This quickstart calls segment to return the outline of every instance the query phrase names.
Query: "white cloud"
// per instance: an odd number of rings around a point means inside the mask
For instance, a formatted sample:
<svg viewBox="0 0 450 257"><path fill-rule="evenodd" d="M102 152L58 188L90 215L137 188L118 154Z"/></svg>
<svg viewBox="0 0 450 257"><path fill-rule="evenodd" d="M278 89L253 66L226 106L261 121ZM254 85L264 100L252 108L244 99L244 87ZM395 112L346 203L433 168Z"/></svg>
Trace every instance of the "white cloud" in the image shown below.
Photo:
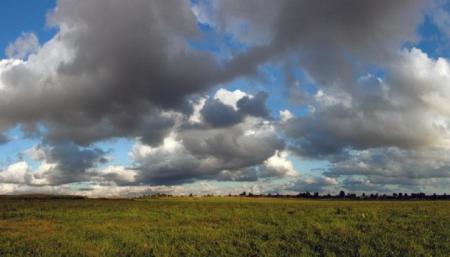
<svg viewBox="0 0 450 257"><path fill-rule="evenodd" d="M205 97L201 97L201 98L194 102L193 105L193 112L191 116L189 117L189 121L192 123L201 123L203 120L201 113L202 108L204 107L207 100L207 98Z"/></svg>
<svg viewBox="0 0 450 257"><path fill-rule="evenodd" d="M40 45L39 41L37 37L34 33L24 33L13 43L9 44L7 48L6 49L6 54L8 58L17 59L25 59L31 54L38 52Z"/></svg>
<svg viewBox="0 0 450 257"><path fill-rule="evenodd" d="M288 153L285 151L279 151L277 150L275 154L264 162L264 165L271 174L282 177L287 176L295 177L300 175L299 174L299 173L295 168L293 164L288 158Z"/></svg>
<svg viewBox="0 0 450 257"><path fill-rule="evenodd" d="M285 122L293 118L295 116L288 110L283 110L279 111L281 121L284 122Z"/></svg>
<svg viewBox="0 0 450 257"><path fill-rule="evenodd" d="M231 91L221 88L215 93L214 98L218 100L227 105L231 106L235 109L233 110L238 110L237 103L240 99L246 96L250 97L251 96L241 90L237 90Z"/></svg>
<svg viewBox="0 0 450 257"><path fill-rule="evenodd" d="M9 165L5 170L0 172L0 183L21 184L25 184L26 182L26 178L30 171L30 168L26 162L22 161Z"/></svg>
<svg viewBox="0 0 450 257"><path fill-rule="evenodd" d="M5 90L7 88L4 81L3 76L2 78L3 73L5 73L9 70L16 66L20 65L24 63L24 61L17 59L1 59L0 62L0 91L3 90Z"/></svg>

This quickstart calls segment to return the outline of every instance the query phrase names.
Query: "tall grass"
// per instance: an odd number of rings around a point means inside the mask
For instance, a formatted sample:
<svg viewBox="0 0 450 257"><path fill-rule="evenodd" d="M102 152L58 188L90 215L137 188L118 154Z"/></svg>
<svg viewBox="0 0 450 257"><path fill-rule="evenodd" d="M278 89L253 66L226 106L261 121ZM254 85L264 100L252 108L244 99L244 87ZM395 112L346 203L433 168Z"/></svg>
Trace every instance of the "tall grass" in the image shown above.
<svg viewBox="0 0 450 257"><path fill-rule="evenodd" d="M314 201L289 199L207 198L162 198L142 200L73 200L69 199L51 200L40 199L32 200L0 199L0 256L190 256L445 256L450 257L450 202L429 201L395 202Z"/></svg>

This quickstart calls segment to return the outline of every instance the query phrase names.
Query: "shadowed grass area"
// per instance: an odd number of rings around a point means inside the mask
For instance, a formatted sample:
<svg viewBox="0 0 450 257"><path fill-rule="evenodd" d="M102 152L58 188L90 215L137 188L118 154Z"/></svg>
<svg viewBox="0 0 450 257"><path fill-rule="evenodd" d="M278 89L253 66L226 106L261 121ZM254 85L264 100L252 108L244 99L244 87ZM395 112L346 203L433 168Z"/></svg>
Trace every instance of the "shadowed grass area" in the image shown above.
<svg viewBox="0 0 450 257"><path fill-rule="evenodd" d="M142 200L85 200L63 199L56 200L36 199L32 200L0 199L0 256L446 256L450 256L450 202L438 201L385 202L353 201L322 201L287 199L211 198L159 198Z"/></svg>

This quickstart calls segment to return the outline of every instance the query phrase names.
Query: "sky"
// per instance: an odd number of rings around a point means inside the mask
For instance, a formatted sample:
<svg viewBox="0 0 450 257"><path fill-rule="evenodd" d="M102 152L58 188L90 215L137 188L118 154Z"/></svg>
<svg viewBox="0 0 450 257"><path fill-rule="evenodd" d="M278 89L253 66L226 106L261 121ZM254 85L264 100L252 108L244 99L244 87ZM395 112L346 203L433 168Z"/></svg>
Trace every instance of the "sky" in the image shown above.
<svg viewBox="0 0 450 257"><path fill-rule="evenodd" d="M70 0L14 1L0 0L0 184L0 194L46 193L57 194L79 194L93 197L130 196L159 193L179 195L194 194L235 194L243 192L295 194L301 192L337 193L341 190L356 193L384 193L401 192L450 193L450 5L449 1L331 0L318 1L298 0L250 0L246 1L186 0L153 1L141 0L103 0L81 1Z"/></svg>

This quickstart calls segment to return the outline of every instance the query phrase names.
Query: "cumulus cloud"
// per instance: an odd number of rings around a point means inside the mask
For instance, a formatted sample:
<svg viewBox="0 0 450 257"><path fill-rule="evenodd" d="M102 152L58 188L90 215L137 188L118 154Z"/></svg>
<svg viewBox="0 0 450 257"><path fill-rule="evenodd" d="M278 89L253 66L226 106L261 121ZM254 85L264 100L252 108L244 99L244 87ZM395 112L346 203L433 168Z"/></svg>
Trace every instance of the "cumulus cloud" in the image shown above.
<svg viewBox="0 0 450 257"><path fill-rule="evenodd" d="M276 151L276 153L271 157L264 162L264 165L269 174L274 175L283 176L288 176L295 177L299 175L299 173L295 168L293 164L288 158L288 153L284 151Z"/></svg>
<svg viewBox="0 0 450 257"><path fill-rule="evenodd" d="M153 184L177 184L191 182L198 179L219 180L248 180L248 174L254 172L253 168L261 165L278 151L284 149L284 143L277 135L273 125L267 121L252 117L248 117L240 123L227 128L206 128L202 129L192 128L184 129L165 138L163 144L157 147L138 144L133 151L132 157L136 163L136 169L139 171L137 181ZM282 176L293 173L292 167L283 162L276 163L277 159L270 162L275 162L271 168L277 171L271 173L275 176ZM252 174L253 179L257 179L261 176L267 176ZM277 164L286 166L277 168Z"/></svg>
<svg viewBox="0 0 450 257"><path fill-rule="evenodd" d="M238 39L245 35L252 35L246 31L254 32L257 37L260 33L267 36L266 44L253 47L247 52L235 58L233 65L236 72L243 74L254 72L256 66L269 59L288 52L299 52L301 57L301 64L317 83L324 85L328 85L338 80L350 81L358 69L368 64L378 64L392 58L392 54L396 52L402 43L416 40L416 27L422 18L423 1L410 1L403 3L385 0L376 2L370 1L347 0L338 2L333 0L316 2L306 1L284 0L282 1L230 1L217 1L216 15L209 19L222 28L237 26L248 33L231 33Z"/></svg>
<svg viewBox="0 0 450 257"><path fill-rule="evenodd" d="M65 143L51 146L45 145L38 145L26 151L27 155L40 164L35 170L27 162L22 161L12 164L2 171L0 171L0 183L13 184L23 184L29 186L56 186L78 182L89 181L92 173L98 165L106 162L105 153L99 149L83 149L78 146L71 143Z"/></svg>
<svg viewBox="0 0 450 257"><path fill-rule="evenodd" d="M212 99L214 100L208 100L201 111L201 113L205 121L210 125L214 127L225 127L233 125L242 121L243 115L237 111L234 110L232 106L227 105L218 100Z"/></svg>
<svg viewBox="0 0 450 257"><path fill-rule="evenodd" d="M27 58L30 54L32 54L36 53L39 49L40 45L39 41L37 37L34 33L24 33L13 43L9 44L5 51L8 58L15 59L23 59Z"/></svg>
<svg viewBox="0 0 450 257"><path fill-rule="evenodd" d="M380 78L370 74L362 76L357 79L358 90L349 90L344 87L327 88L319 90L310 101L312 111L304 117L290 119L283 124L284 131L290 139L289 145L291 150L303 157L324 159L331 163L325 174L337 178L343 178L341 184L345 189L359 191L383 192L399 190L406 191L418 190L429 191L445 191L446 186L438 182L448 180L449 170L446 156L449 149L448 86L450 76L449 61L444 58L433 59L419 49L413 48L401 52L396 60L387 64L388 74Z"/></svg>
<svg viewBox="0 0 450 257"><path fill-rule="evenodd" d="M281 110L280 112L279 110L280 119L282 122L286 122L294 117L294 115L288 110Z"/></svg>
<svg viewBox="0 0 450 257"><path fill-rule="evenodd" d="M266 101L268 97L268 94L264 92L259 92L255 95L243 94L243 92L238 90L232 91L221 89L215 95L214 99L209 99L205 101L200 112L205 122L213 127L227 127L239 123L247 116L251 116L265 118L269 118L269 112L266 106Z"/></svg>
<svg viewBox="0 0 450 257"><path fill-rule="evenodd" d="M244 114L251 115L257 117L269 118L269 111L266 106L266 101L269 95L265 92L258 92L255 96L249 97L247 96L240 99L237 103L238 109Z"/></svg>
<svg viewBox="0 0 450 257"><path fill-rule="evenodd" d="M40 173L39 177L44 177L50 185L57 185L85 181L89 179L87 172L98 164L107 162L104 157L105 153L99 149L83 149L73 144L69 143L67 144L58 144L48 148L40 149L36 149L33 151L42 151L41 161L43 161L47 164L51 165L51 168Z"/></svg>
<svg viewBox="0 0 450 257"><path fill-rule="evenodd" d="M228 108L229 111L240 115L240 120L228 126L211 126L211 119L204 113L205 108L209 108L206 99L199 111L200 118L193 127L190 119L179 113L173 112L160 114L160 121L152 118L153 122L158 121L161 125L152 124L153 128L161 127L162 138L161 142L156 144L143 135L137 138L137 142L130 154L131 164L127 167L120 165L108 165L109 160L106 152L94 147L82 147L70 142L51 141L45 144L38 145L26 151L27 156L40 163L38 167L33 169L25 162L19 162L1 172L0 183L21 183L29 187L59 186L72 183L94 183L105 186L110 185L115 187L175 185L195 182L200 180L223 181L257 181L261 179L292 177L298 176L298 172L288 158L288 153L284 151L284 142L278 135L276 131L276 122L270 119L266 119L260 115L241 112L239 101L243 99L258 102L265 101L265 97L254 96L246 94L240 98L236 98L236 111L231 104L224 104L228 100L212 99L215 103ZM17 178L12 179L12 173L17 170L21 170L16 173ZM222 89L220 92L227 94L233 92ZM191 105L195 105L199 102L193 101ZM218 115L218 111L210 113ZM218 116L223 119L223 114Z"/></svg>
<svg viewBox="0 0 450 257"><path fill-rule="evenodd" d="M450 178L450 160L448 157L449 149L437 149L405 150L394 147L389 148L378 148L361 151L357 151L350 153L348 159L338 161L334 163L327 174L335 176L346 175L354 175L377 176L381 177L417 179L428 178Z"/></svg>
<svg viewBox="0 0 450 257"><path fill-rule="evenodd" d="M130 2L115 0L78 1L60 0L48 17L48 24L59 29L54 37L41 45L35 34L25 33L6 48L8 59L0 60L0 144L8 140L1 134L19 124L28 135L35 135L44 141L27 153L41 164L35 168L23 161L5 167L0 173L0 181L6 190L17 190L17 185L45 188L58 187L64 191L69 183L93 183L86 192L104 192L108 186L120 193L144 192L145 186L174 188L181 184L202 181L257 181L288 177L298 179L292 188L301 191L324 191L342 184L344 188L380 190L395 184L413 187L434 184L438 178L448 179L448 165L445 156L450 147L449 134L450 65L448 59L430 57L420 49L408 46L420 40L416 33L417 27L423 19L426 2L419 0L404 2L393 1L327 0L318 2L302 0L260 1L156 1L134 0ZM298 118L287 110L272 110L266 104L271 90L250 93L220 89L211 96L204 95L212 88L243 76L264 79L258 71L260 66L272 61L282 66L287 85L292 82L296 70L300 69L315 87L311 91L289 86L290 98L302 97L299 101L308 110ZM136 139L129 167L107 164L107 152L96 147L94 143L121 137ZM327 160L330 164L324 176L297 178L298 172L290 159L291 153L304 158ZM229 52L225 58L211 51L192 46L192 42L205 40L200 23L213 30L213 38L220 42L228 40L242 47ZM444 11L435 11L432 21L444 32L448 14ZM280 111L279 118L270 117L273 112Z"/></svg>
<svg viewBox="0 0 450 257"><path fill-rule="evenodd" d="M221 88L214 94L214 99L219 100L223 103L227 105L232 106L234 110L238 111L237 102L240 100L245 97L246 97L250 96L248 94L240 90L229 91L229 90L222 88Z"/></svg>
<svg viewBox="0 0 450 257"><path fill-rule="evenodd" d="M24 62L2 72L3 91L0 101L0 126L6 129L18 123L40 123L49 129L46 137L52 140L72 140L79 144L86 144L113 137L142 136L142 126L149 133L156 131L154 135L147 135L150 142L160 142L166 134L165 129L171 122L149 122L162 109L176 110L190 114L192 110L186 100L187 96L205 90L214 85L252 72L261 64L270 58L284 52L293 50L302 52L304 66L320 84L342 77L349 63L344 58L346 53L365 60L385 55L387 51L407 40L414 40L415 26L420 19L419 11L419 1L409 1L407 5L389 1L366 2L350 1L339 3L333 1L317 4L306 1L249 1L244 4L240 1L213 3L212 20L218 30L236 19L249 23L249 32L269 34L267 44L250 48L247 52L234 55L228 63L222 64L209 52L193 50L187 40L202 37L197 25L199 15L188 1L175 0L160 2L136 0L130 5L119 1L100 0L85 2L62 0L49 16L49 24L59 29L56 36L44 44ZM253 99L241 99L240 108L242 112L253 115L266 116L268 112L262 104L267 96L259 94ZM32 34L27 34L17 40L14 49L29 48L32 44L20 42L34 42ZM225 114L233 113L212 104ZM231 123L239 121L238 117L231 116ZM332 11L336 15L326 15ZM261 32L268 29L270 33Z"/></svg>
<svg viewBox="0 0 450 257"><path fill-rule="evenodd" d="M376 147L393 146L408 149L413 149L427 147L449 147L449 138L447 100L449 96L448 87L450 72L448 60L442 58L432 59L420 50L414 48L410 50L404 50L397 60L389 65L389 74L384 78L377 78L371 75L360 78L358 83L360 87L358 91L348 91L338 89L319 91L311 103L314 111L306 117L288 120L285 127L287 135L293 138L292 146L299 154L307 156L321 156L341 153L345 148L358 149L364 149Z"/></svg>
<svg viewBox="0 0 450 257"><path fill-rule="evenodd" d="M0 172L0 181L1 183L14 184L25 184L26 182L26 177L29 173L30 169L27 163L22 161L8 166L4 171Z"/></svg>
<svg viewBox="0 0 450 257"><path fill-rule="evenodd" d="M162 110L179 110L184 113L191 113L185 98L189 95L206 89L223 78L217 74L221 68L213 56L209 53L196 51L188 47L187 39L199 36L196 19L187 1L176 1L152 2L136 0L131 4L126 4L121 1L110 1L104 0L81 2L63 0L58 2L58 6L49 16L49 23L59 29L56 36L44 44L36 53L29 56L26 61L9 68L1 73L2 93L0 100L0 126L5 128L13 126L18 123L39 123L48 128L48 137L57 140L72 140L80 144L87 144L110 137L133 136L141 136L141 128L156 123L156 128L165 127L159 122L148 121L153 117L160 118L153 114ZM152 142L160 140L165 134L156 129L156 135L147 135ZM14 45L18 47L25 38L21 38ZM153 127L147 127L147 132L154 131Z"/></svg>

